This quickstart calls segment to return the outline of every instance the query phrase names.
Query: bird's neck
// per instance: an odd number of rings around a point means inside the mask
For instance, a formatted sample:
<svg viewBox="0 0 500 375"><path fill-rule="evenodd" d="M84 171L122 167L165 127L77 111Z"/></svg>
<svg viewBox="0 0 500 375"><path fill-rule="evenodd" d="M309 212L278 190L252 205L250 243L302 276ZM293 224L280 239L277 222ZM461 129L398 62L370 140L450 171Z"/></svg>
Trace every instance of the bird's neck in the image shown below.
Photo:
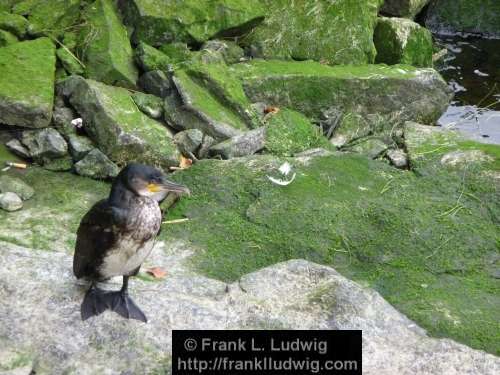
<svg viewBox="0 0 500 375"><path fill-rule="evenodd" d="M108 199L109 203L112 207L115 207L123 209L128 209L134 201L138 198L135 193L126 188L120 181L116 181L112 186L110 194Z"/></svg>

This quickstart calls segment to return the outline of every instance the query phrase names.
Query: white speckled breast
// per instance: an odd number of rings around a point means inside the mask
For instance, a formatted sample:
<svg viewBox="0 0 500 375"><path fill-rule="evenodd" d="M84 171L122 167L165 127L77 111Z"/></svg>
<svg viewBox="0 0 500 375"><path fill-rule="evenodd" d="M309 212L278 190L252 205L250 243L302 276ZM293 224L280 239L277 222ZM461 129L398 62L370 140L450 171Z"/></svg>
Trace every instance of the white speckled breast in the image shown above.
<svg viewBox="0 0 500 375"><path fill-rule="evenodd" d="M99 270L100 274L105 278L124 275L130 275L141 265L150 253L152 249L161 224L161 212L158 203L150 198L142 197L138 197L136 202L133 206L132 213L127 220L126 227L122 235L118 238L115 246L109 250L108 254L104 257L103 262Z"/></svg>

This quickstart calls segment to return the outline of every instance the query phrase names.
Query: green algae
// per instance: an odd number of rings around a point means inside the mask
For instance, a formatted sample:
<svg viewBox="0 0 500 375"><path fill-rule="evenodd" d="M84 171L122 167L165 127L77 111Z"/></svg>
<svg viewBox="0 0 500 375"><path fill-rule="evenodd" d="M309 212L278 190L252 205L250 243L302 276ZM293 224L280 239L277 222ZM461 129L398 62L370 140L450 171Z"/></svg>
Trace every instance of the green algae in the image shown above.
<svg viewBox="0 0 500 375"><path fill-rule="evenodd" d="M243 0L213 0L209 1L187 0L180 2L173 0L132 0L124 3L122 9L125 16L125 22L135 28L133 38L136 42L143 41L151 45L156 46L172 42L201 43L215 36L223 36L228 35L233 36L242 35L263 20L266 11L259 1L250 2Z"/></svg>
<svg viewBox="0 0 500 375"><path fill-rule="evenodd" d="M300 0L292 2L285 0L264 0L263 2L268 10L266 17L262 25L258 26L243 39L243 44L252 47L258 57L270 59L282 58L286 59L322 61L329 64L362 64L373 63L376 53L373 43L373 32L379 7L383 3L379 0L362 0L355 3L348 0L329 2L318 0Z"/></svg>
<svg viewBox="0 0 500 375"><path fill-rule="evenodd" d="M51 119L54 93L55 53L55 48L52 42L47 38L40 38L35 40L16 43L0 48L0 93L0 122L12 125L18 125L30 127L44 127L48 125Z"/></svg>
<svg viewBox="0 0 500 375"><path fill-rule="evenodd" d="M500 209L500 187L483 175L484 169L452 170L441 168L419 177L411 172L397 170L382 162L372 161L361 156L345 154L316 158L304 165L290 158L297 178L287 187L273 185L266 176L273 173L285 159L264 156L223 162L203 160L187 170L175 174L172 178L189 186L193 196L182 200L168 212L170 218L186 217L191 219L181 226L164 228L161 236L185 238L206 250L195 257L194 266L207 275L227 281L235 280L244 274L280 261L296 258L302 258L332 266L343 274L376 289L397 308L426 329L434 336L452 338L476 348L498 354L498 340L499 324L495 314L500 305L498 280L489 270L491 261L500 249L499 225Z"/></svg>
<svg viewBox="0 0 500 375"><path fill-rule="evenodd" d="M28 25L28 21L23 17L19 15L15 14L7 13L9 12L0 11L0 29L8 31L16 35L17 37L22 38L25 36Z"/></svg>
<svg viewBox="0 0 500 375"><path fill-rule="evenodd" d="M29 10L29 23L28 32L32 35L38 36L43 35L58 38L64 35L65 31L77 26L80 20L80 8L81 0L52 0L50 1L37 1Z"/></svg>
<svg viewBox="0 0 500 375"><path fill-rule="evenodd" d="M323 147L330 148L328 140L323 135L319 127L314 125L304 116L297 112L284 108L277 113L271 116L266 125L266 133L265 150L271 154L278 156L292 156L296 154L312 148Z"/></svg>
<svg viewBox="0 0 500 375"><path fill-rule="evenodd" d="M432 36L430 32L416 23L406 19L379 17L374 34L374 41L377 51L376 63L385 63L390 65L399 64L405 64L417 67L432 67L433 45Z"/></svg>
<svg viewBox="0 0 500 375"><path fill-rule="evenodd" d="M0 30L0 47L3 47L12 44L17 43L18 41L17 37L8 31Z"/></svg>
<svg viewBox="0 0 500 375"><path fill-rule="evenodd" d="M80 59L85 63L87 77L93 79L109 84L130 88L135 88L138 74L133 61L133 54L126 28L122 24L119 13L112 0L96 0L95 2L87 6L83 14L86 26L81 29L78 51Z"/></svg>

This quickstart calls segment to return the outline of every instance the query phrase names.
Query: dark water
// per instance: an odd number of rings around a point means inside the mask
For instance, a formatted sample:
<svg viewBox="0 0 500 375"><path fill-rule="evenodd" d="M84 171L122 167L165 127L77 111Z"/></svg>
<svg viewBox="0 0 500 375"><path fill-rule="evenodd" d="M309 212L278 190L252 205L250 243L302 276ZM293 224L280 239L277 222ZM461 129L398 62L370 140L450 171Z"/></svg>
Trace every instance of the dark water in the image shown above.
<svg viewBox="0 0 500 375"><path fill-rule="evenodd" d="M455 93L455 98L448 110L438 121L441 126L459 130L470 138L481 142L500 144L500 39L485 39L471 36L467 37L457 36L435 36L436 43L449 51L443 60L436 67L453 89Z"/></svg>

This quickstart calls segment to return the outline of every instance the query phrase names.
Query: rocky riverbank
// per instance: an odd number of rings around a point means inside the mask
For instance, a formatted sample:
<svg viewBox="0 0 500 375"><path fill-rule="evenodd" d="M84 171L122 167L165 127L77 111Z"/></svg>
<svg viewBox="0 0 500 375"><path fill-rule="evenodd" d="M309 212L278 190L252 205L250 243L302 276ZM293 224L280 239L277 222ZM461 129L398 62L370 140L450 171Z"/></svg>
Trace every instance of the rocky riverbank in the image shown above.
<svg viewBox="0 0 500 375"><path fill-rule="evenodd" d="M0 228L0 298L5 301L0 308L0 371L23 373L99 373L166 373L170 363L170 329L281 328L364 329L364 370L368 373L393 373L404 368L410 373L498 373L499 292L500 146L473 142L458 133L434 126L453 100L453 89L434 68L441 55L430 31L476 32L491 37L498 31L490 15L497 8L492 2L459 1L452 13L446 0L362 0L354 7L350 1L259 1L219 0L213 2L156 0L34 1L5 0L0 2L0 165ZM93 203L107 195L111 181L123 165L135 160L157 166L191 188L192 196L177 202L169 198L162 207L169 220L184 219L165 224L155 254L148 264L167 269L167 278L158 281L143 272L133 286L135 296L153 319L148 325L120 321L110 313L84 324L77 319L82 290L71 276L70 259L80 218ZM469 23L488 13L481 27L471 28ZM474 9L454 18L456 9Z"/></svg>

